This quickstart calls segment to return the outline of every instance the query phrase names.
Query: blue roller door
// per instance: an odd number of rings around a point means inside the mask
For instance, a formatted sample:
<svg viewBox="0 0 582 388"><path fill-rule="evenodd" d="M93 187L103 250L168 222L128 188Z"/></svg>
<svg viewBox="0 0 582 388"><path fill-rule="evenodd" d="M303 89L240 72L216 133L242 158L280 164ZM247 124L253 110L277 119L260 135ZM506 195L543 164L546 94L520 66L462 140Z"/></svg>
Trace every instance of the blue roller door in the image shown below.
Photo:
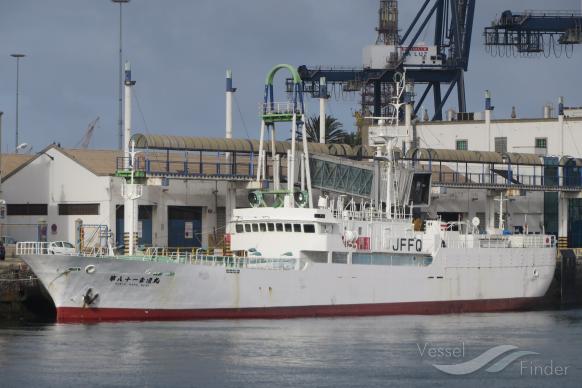
<svg viewBox="0 0 582 388"><path fill-rule="evenodd" d="M202 207L168 206L168 247L202 247Z"/></svg>

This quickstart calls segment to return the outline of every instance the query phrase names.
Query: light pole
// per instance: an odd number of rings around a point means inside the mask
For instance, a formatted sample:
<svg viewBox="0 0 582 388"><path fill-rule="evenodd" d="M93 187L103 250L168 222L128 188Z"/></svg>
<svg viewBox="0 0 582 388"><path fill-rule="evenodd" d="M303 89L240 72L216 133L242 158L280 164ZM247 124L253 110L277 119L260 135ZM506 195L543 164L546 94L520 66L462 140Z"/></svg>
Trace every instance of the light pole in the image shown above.
<svg viewBox="0 0 582 388"><path fill-rule="evenodd" d="M123 69L122 46L122 7L124 3L128 3L130 0L110 0L114 3L119 3L119 52L118 75L118 150L124 150L123 143L123 104L122 100L123 86Z"/></svg>
<svg viewBox="0 0 582 388"><path fill-rule="evenodd" d="M19 144L19 62L21 58L25 57L25 55L16 53L10 55L16 59L16 110L15 133L15 149ZM18 152L18 150L15 151Z"/></svg>

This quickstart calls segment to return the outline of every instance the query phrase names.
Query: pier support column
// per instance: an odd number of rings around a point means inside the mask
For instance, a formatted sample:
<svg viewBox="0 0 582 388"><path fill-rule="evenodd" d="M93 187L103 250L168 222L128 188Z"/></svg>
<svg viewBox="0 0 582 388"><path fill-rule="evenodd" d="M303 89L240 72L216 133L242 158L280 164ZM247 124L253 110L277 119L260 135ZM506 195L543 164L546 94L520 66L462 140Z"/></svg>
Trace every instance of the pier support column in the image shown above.
<svg viewBox="0 0 582 388"><path fill-rule="evenodd" d="M560 193L559 197L558 210L558 249L564 249L568 248L568 223L569 203L569 199L563 194L565 193Z"/></svg>

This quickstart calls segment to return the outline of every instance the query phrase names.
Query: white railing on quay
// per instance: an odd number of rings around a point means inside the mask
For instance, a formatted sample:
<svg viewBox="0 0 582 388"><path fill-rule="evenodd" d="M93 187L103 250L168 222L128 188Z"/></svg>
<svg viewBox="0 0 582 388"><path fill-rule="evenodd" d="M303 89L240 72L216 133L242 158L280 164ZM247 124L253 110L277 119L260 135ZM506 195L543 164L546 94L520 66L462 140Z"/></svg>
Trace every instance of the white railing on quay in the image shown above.
<svg viewBox="0 0 582 388"><path fill-rule="evenodd" d="M16 247L15 253L17 256L26 255L45 255L49 254L48 247L49 249L49 242L17 242Z"/></svg>

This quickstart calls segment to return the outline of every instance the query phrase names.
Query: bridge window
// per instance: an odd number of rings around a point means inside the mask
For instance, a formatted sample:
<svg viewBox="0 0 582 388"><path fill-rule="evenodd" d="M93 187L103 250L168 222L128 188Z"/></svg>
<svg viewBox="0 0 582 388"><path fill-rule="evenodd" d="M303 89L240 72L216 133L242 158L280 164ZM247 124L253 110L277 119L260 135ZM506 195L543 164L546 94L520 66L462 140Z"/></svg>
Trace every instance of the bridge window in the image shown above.
<svg viewBox="0 0 582 388"><path fill-rule="evenodd" d="M502 153L506 153L507 151L507 137L495 137L495 152Z"/></svg>
<svg viewBox="0 0 582 388"><path fill-rule="evenodd" d="M312 224L305 224L304 226L303 224L304 233L315 233L315 226Z"/></svg>
<svg viewBox="0 0 582 388"><path fill-rule="evenodd" d="M279 223L277 223L276 226L276 231L279 232L283 232L283 224Z"/></svg>
<svg viewBox="0 0 582 388"><path fill-rule="evenodd" d="M290 224L285 224L285 232L292 232L292 225Z"/></svg>
<svg viewBox="0 0 582 388"><path fill-rule="evenodd" d="M266 230L266 224L264 223L262 223L258 226L260 226L260 231L262 232L266 232L267 228Z"/></svg>
<svg viewBox="0 0 582 388"><path fill-rule="evenodd" d="M244 232L244 228L242 224L236 224L236 233L242 233Z"/></svg>
<svg viewBox="0 0 582 388"><path fill-rule="evenodd" d="M245 232L251 232L251 228L250 224L246 224L244 225L245 227Z"/></svg>
<svg viewBox="0 0 582 388"><path fill-rule="evenodd" d="M468 140L464 139L458 139L460 140L456 140L456 150L459 150L464 151L468 150Z"/></svg>
<svg viewBox="0 0 582 388"><path fill-rule="evenodd" d="M294 224L293 227L294 230L293 231L297 233L301 233L301 224Z"/></svg>
<svg viewBox="0 0 582 388"><path fill-rule="evenodd" d="M332 263L337 264L347 264L347 253L343 252L333 252L332 255Z"/></svg>
<svg viewBox="0 0 582 388"><path fill-rule="evenodd" d="M252 231L254 232L258 232L258 224L252 224Z"/></svg>
<svg viewBox="0 0 582 388"><path fill-rule="evenodd" d="M275 229L275 227L273 223L268 223L267 226L267 228L269 232L273 232Z"/></svg>

